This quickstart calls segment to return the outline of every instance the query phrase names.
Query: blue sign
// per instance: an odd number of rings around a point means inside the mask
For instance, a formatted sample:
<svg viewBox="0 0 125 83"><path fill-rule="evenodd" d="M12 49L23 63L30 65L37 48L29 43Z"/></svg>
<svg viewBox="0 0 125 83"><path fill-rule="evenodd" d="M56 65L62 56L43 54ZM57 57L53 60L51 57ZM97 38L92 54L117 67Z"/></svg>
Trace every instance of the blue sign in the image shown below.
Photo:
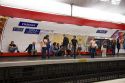
<svg viewBox="0 0 125 83"><path fill-rule="evenodd" d="M37 27L38 25L38 23L34 23L26 22L21 22L17 25L19 26L32 27Z"/></svg>
<svg viewBox="0 0 125 83"><path fill-rule="evenodd" d="M27 34L39 34L40 33L40 29L32 29L26 28L24 33Z"/></svg>
<svg viewBox="0 0 125 83"><path fill-rule="evenodd" d="M13 27L13 31L17 31L21 32L25 29L23 28Z"/></svg>
<svg viewBox="0 0 125 83"><path fill-rule="evenodd" d="M100 33L105 34L109 31L105 30L97 30L96 33Z"/></svg>

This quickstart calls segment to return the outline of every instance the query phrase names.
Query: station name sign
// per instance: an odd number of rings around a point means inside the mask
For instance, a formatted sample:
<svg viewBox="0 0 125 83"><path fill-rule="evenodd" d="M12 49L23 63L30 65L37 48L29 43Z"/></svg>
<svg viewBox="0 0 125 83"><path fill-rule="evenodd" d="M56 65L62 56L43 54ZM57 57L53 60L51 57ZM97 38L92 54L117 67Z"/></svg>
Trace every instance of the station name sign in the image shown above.
<svg viewBox="0 0 125 83"><path fill-rule="evenodd" d="M37 27L38 25L38 23L34 23L26 22L19 22L18 26L22 26L29 27Z"/></svg>
<svg viewBox="0 0 125 83"><path fill-rule="evenodd" d="M100 33L105 34L109 31L105 30L97 30L96 33Z"/></svg>
<svg viewBox="0 0 125 83"><path fill-rule="evenodd" d="M32 29L26 28L24 33L27 34L39 34L40 33L40 29Z"/></svg>
<svg viewBox="0 0 125 83"><path fill-rule="evenodd" d="M25 28L13 27L13 31L17 31L22 32L24 29Z"/></svg>

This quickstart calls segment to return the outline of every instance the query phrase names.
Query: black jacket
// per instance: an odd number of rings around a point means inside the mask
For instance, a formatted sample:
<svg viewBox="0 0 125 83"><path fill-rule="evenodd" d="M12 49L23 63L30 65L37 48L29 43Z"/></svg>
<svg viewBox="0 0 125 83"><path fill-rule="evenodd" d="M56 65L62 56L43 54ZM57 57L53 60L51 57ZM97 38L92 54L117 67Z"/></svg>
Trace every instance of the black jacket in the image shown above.
<svg viewBox="0 0 125 83"><path fill-rule="evenodd" d="M61 45L66 46L69 44L69 39L66 37L64 37L63 42L64 43Z"/></svg>
<svg viewBox="0 0 125 83"><path fill-rule="evenodd" d="M30 45L26 48L25 52L26 51L29 53L31 53L33 44L29 44Z"/></svg>

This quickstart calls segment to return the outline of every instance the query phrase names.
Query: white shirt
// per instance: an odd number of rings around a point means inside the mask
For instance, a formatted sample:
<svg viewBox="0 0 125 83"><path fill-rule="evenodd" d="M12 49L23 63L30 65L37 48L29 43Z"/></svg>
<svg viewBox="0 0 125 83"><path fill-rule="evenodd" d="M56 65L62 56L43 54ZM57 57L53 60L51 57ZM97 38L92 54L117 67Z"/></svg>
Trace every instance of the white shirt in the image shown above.
<svg viewBox="0 0 125 83"><path fill-rule="evenodd" d="M90 46L94 48L97 47L96 41L95 40L91 40L90 42Z"/></svg>
<svg viewBox="0 0 125 83"><path fill-rule="evenodd" d="M43 39L42 46L43 47L47 47L47 41L48 43L47 39Z"/></svg>

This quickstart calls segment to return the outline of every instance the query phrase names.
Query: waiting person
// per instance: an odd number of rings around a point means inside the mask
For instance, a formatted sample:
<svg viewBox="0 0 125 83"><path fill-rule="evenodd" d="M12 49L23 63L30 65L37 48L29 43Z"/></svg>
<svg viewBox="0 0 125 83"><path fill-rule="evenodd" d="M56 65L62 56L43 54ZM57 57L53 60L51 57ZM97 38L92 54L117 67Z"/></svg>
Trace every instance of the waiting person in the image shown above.
<svg viewBox="0 0 125 83"><path fill-rule="evenodd" d="M67 35L62 35L64 36L62 46L64 50L64 56L67 56L67 52L69 41L68 37L65 36Z"/></svg>
<svg viewBox="0 0 125 83"><path fill-rule="evenodd" d="M47 48L46 46L47 53L47 57L50 58L50 42L49 35L46 35L47 43L46 44Z"/></svg>
<svg viewBox="0 0 125 83"><path fill-rule="evenodd" d="M58 42L57 45L58 51L60 48L60 44Z"/></svg>
<svg viewBox="0 0 125 83"><path fill-rule="evenodd" d="M35 42L32 42L32 44L29 44L25 51L27 51L29 55L36 55L37 53L37 51L35 47Z"/></svg>
<svg viewBox="0 0 125 83"><path fill-rule="evenodd" d="M97 46L95 39L93 38L90 42L90 52L91 58L94 58L96 54L96 50Z"/></svg>
<svg viewBox="0 0 125 83"><path fill-rule="evenodd" d="M12 53L16 52L15 51L19 52L18 47L17 47L15 43L14 45L14 41L11 41L10 45L9 43L8 51Z"/></svg>
<svg viewBox="0 0 125 83"><path fill-rule="evenodd" d="M61 43L59 50L58 51L58 56L63 56L64 54L64 49Z"/></svg>
<svg viewBox="0 0 125 83"><path fill-rule="evenodd" d="M66 49L67 55L71 55L72 51L71 53L72 49L72 44L70 42L68 45L67 51Z"/></svg>
<svg viewBox="0 0 125 83"><path fill-rule="evenodd" d="M42 50L41 48L42 52L42 59L46 59L46 57L47 53L46 55L48 41L47 37L45 36L41 42L41 44Z"/></svg>
<svg viewBox="0 0 125 83"><path fill-rule="evenodd" d="M104 40L101 47L102 55L102 57L106 57L107 46L107 42Z"/></svg>
<svg viewBox="0 0 125 83"><path fill-rule="evenodd" d="M55 54L53 55L57 56L59 50L55 41L52 46L51 44L51 51Z"/></svg>
<svg viewBox="0 0 125 83"><path fill-rule="evenodd" d="M119 55L120 46L120 42L118 37L117 39L117 55Z"/></svg>
<svg viewBox="0 0 125 83"><path fill-rule="evenodd" d="M116 41L114 40L112 40L111 45L112 51L112 55L115 56L115 52L116 46Z"/></svg>
<svg viewBox="0 0 125 83"><path fill-rule="evenodd" d="M71 40L72 46L72 51L74 59L76 58L76 49L78 42L75 35L74 37L73 35L73 39Z"/></svg>

